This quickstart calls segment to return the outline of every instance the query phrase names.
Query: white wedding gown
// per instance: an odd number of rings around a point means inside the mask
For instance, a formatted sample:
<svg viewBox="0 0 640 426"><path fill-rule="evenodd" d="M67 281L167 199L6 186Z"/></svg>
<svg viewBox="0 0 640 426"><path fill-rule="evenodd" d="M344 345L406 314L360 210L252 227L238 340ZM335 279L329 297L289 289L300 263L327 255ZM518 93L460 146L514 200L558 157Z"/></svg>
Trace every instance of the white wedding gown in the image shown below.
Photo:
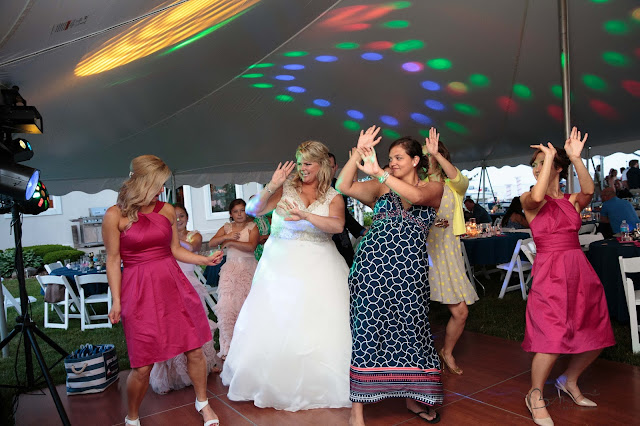
<svg viewBox="0 0 640 426"><path fill-rule="evenodd" d="M277 208L273 214L270 237L267 241L253 280L252 287L237 320L230 348L221 376L223 383L229 386L228 398L235 401L253 400L256 406L292 411L307 409L350 407L349 394L349 373L351 346L349 314L348 268L331 239L331 235L318 230L307 221L284 221L282 208ZM331 199L339 193L331 187L324 201L316 201L306 209L314 214L328 216ZM304 204L291 184L285 182L283 197L304 208Z"/></svg>

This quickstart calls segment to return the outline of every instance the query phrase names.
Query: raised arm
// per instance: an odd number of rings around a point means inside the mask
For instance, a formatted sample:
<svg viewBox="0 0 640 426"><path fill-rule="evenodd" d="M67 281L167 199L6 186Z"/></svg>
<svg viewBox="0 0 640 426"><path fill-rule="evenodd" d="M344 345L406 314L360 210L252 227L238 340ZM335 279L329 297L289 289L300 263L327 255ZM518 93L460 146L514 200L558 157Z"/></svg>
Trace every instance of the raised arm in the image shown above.
<svg viewBox="0 0 640 426"><path fill-rule="evenodd" d="M544 155L544 159L536 183L530 192L525 192L521 197L521 203L525 212L537 211L544 199L549 183L551 170L554 164L554 159L557 151L549 141L546 146L543 144L531 145L531 148L540 149ZM537 165L535 163L531 165L534 169Z"/></svg>
<svg viewBox="0 0 640 426"><path fill-rule="evenodd" d="M272 177L270 182L266 184L262 190L252 198L249 201L246 206L246 213L249 215L254 217L263 215L275 209L282 196L282 186L291 172L293 171L296 165L295 162L288 161L283 164L279 163L277 168Z"/></svg>
<svg viewBox="0 0 640 426"><path fill-rule="evenodd" d="M564 148L577 174L580 185L580 192L571 194L570 201L575 205L578 212L582 211L590 203L594 193L595 186L593 181L581 158L581 153L588 136L587 132L581 140L581 132L574 126L569 137L566 141Z"/></svg>
<svg viewBox="0 0 640 426"><path fill-rule="evenodd" d="M423 152L424 150L428 151L424 154L428 154L436 160L443 170L446 175L449 179L454 180L458 176L459 172L457 168L449 161L438 151L439 139L439 135L435 128L431 127L429 131L429 137L425 139L426 143Z"/></svg>
<svg viewBox="0 0 640 426"><path fill-rule="evenodd" d="M108 315L112 324L116 324L120 321L121 309L121 283L122 277L121 270L120 237L119 222L122 217L121 210L116 206L111 206L104 215L102 226L102 235L107 255L106 268L109 286L111 291L112 301L112 306Z"/></svg>

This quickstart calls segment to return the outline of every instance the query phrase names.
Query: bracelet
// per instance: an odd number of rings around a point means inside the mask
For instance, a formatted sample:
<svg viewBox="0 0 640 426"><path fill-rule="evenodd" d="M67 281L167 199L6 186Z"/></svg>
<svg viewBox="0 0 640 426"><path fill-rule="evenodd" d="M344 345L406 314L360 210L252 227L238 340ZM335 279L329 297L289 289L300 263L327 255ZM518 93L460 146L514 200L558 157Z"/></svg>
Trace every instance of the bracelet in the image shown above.
<svg viewBox="0 0 640 426"><path fill-rule="evenodd" d="M269 188L269 184L270 182L266 184L264 188L265 188L265 189L268 193L273 194L273 191Z"/></svg>
<svg viewBox="0 0 640 426"><path fill-rule="evenodd" d="M385 171L382 176L378 177L379 182L382 184L387 180L390 174L388 173L390 172Z"/></svg>

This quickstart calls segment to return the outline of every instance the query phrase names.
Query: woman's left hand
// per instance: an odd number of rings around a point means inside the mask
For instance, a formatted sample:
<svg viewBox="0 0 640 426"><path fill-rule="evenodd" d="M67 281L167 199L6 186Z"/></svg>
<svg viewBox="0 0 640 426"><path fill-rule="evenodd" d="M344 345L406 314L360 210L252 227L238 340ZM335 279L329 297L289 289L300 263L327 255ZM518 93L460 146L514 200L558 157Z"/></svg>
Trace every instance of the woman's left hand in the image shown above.
<svg viewBox="0 0 640 426"><path fill-rule="evenodd" d="M215 252L210 256L205 256L205 261L202 265L213 266L219 264L222 260L224 254L222 250L219 250Z"/></svg>
<svg viewBox="0 0 640 426"><path fill-rule="evenodd" d="M293 221L306 220L308 213L303 211L299 209L297 205L287 200L282 200L282 208L284 209L286 217L285 216L285 221Z"/></svg>
<svg viewBox="0 0 640 426"><path fill-rule="evenodd" d="M438 152L439 138L439 134L433 126L429 131L429 137L425 139L425 146L423 146L423 154L425 155L429 154L435 156Z"/></svg>
<svg viewBox="0 0 640 426"><path fill-rule="evenodd" d="M589 133L585 133L584 138L585 139L581 139L581 132L574 126L572 129L570 136L565 143L564 148L569 158L581 157L581 153L583 149Z"/></svg>
<svg viewBox="0 0 640 426"><path fill-rule="evenodd" d="M383 172L379 165L377 159L375 149L367 147L362 148L358 148L357 150L361 157L363 163L356 163L358 169L370 176L376 177Z"/></svg>

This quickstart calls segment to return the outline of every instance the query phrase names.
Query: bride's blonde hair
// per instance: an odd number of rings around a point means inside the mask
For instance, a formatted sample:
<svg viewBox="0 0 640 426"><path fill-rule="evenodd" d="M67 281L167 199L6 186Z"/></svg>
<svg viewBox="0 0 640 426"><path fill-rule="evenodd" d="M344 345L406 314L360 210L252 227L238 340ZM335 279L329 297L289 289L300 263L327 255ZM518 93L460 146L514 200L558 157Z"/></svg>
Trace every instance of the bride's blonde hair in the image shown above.
<svg viewBox="0 0 640 426"><path fill-rule="evenodd" d="M117 205L121 210L122 217L128 217L129 221L125 229L128 229L132 224L138 220L138 212L141 208L150 204L153 199L161 190L165 183L172 174L169 168L159 157L152 155L143 155L132 159L130 166L130 177L123 184L118 194Z"/></svg>
<svg viewBox="0 0 640 426"><path fill-rule="evenodd" d="M317 197L319 200L323 200L331 184L332 172L329 157L329 150L322 142L312 141L306 141L299 145L296 151L296 162L298 155L301 155L304 161L315 162L319 164L320 168L317 175L318 182ZM299 190L301 188L302 182L299 173L295 173L295 174L291 181L295 188Z"/></svg>

